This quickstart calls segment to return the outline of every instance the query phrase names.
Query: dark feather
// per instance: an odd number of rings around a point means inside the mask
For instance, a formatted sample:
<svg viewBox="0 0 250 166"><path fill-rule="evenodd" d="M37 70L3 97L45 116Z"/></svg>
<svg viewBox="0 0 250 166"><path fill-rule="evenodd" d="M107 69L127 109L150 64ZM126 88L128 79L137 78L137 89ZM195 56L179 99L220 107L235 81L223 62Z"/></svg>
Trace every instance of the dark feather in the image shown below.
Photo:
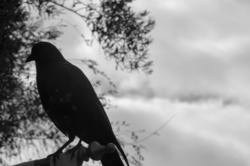
<svg viewBox="0 0 250 166"><path fill-rule="evenodd" d="M109 119L90 82L81 70L64 59L60 52L51 44L46 42L42 42L35 45L32 50L32 54L30 59L34 59L36 63L37 73L37 84L42 104L48 115L60 131L69 137L74 137L76 136L80 138L88 144L93 141L97 141L102 144L114 143L122 155L128 166L129 165L126 156L116 138L113 132ZM117 152L110 154L105 154L102 160L102 164L105 166L124 166Z"/></svg>

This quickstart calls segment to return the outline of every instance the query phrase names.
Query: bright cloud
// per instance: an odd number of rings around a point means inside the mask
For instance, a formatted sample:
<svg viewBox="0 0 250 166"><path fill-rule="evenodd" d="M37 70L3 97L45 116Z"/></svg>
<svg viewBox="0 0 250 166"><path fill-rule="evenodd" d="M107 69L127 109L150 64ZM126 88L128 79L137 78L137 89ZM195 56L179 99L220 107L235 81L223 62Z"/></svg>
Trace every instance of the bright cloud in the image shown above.
<svg viewBox="0 0 250 166"><path fill-rule="evenodd" d="M107 111L112 119L122 119L126 118L130 123L138 128L144 128L153 131L166 122L167 119L174 115L174 117L165 128L160 131L160 136L155 136L144 142L147 148L145 165L152 165L153 161L157 165L166 165L163 163L168 163L168 165L174 165L178 166L187 165L200 165L204 166L209 165L220 166L222 163L228 165L233 165L237 163L241 166L250 164L249 156L250 154L249 146L250 142L250 135L248 133L250 129L250 114L247 108L237 105L224 105L220 100L213 100L209 102L195 103L190 103L175 101L171 101L164 99L157 98L148 100L125 98L110 98L118 107L119 111Z"/></svg>

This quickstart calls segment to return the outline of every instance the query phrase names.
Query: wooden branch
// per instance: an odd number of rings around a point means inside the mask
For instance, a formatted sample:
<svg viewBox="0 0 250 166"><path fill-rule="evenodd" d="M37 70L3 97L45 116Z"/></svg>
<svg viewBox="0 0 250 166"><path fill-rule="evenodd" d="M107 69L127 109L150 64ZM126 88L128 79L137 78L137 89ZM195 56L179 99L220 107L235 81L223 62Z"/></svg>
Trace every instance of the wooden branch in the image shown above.
<svg viewBox="0 0 250 166"><path fill-rule="evenodd" d="M58 3L54 1L52 1L50 2L64 9L66 9L66 10L74 13L82 18L87 19L87 17L86 16L79 13L78 11L71 8L67 7L63 4Z"/></svg>
<svg viewBox="0 0 250 166"><path fill-rule="evenodd" d="M91 143L88 148L87 148L83 146L79 146L79 148L74 152L66 152L62 153L56 161L56 165L55 166L69 166L67 165L73 166L77 166L82 165L83 161L87 162L88 160L89 162L89 158L96 161L101 160L102 156L106 153L111 153L115 151L116 149L114 144L110 143L104 146L99 144L99 143L95 141ZM53 157L49 157L51 158L45 158L37 160L27 162L15 165L13 166L54 166L53 162Z"/></svg>

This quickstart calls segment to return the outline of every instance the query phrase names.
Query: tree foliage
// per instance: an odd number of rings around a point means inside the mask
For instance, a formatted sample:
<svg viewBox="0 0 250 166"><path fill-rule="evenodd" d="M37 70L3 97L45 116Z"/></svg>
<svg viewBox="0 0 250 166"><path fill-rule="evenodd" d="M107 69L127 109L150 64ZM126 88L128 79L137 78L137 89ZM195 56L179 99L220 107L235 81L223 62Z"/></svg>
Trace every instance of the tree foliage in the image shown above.
<svg viewBox="0 0 250 166"><path fill-rule="evenodd" d="M2 0L0 6L0 110L0 156L7 158L20 154L25 147L33 147L39 154L41 150L36 148L38 144L47 151L59 146L65 139L51 123L42 109L35 82L28 79L33 75L29 72L30 66L25 64L25 60L33 44L41 40L47 40L52 41L57 39L62 33L64 24L52 25L42 29L40 19L53 19L57 17L63 17L64 13L71 12L81 18L91 31L94 40L98 42L102 48L105 55L116 62L117 68L128 71L141 70L147 73L152 73L152 62L148 58L148 47L152 40L149 35L154 25L154 20L149 18L149 14L146 10L136 14L129 5L132 0L32 0ZM128 137L119 136L131 151L130 158L131 162L135 165L140 165L143 158L140 151L140 145L135 144L137 137L135 132ZM112 84L111 79L103 72L97 69L97 62L87 59L82 61L95 73L104 76ZM118 129L120 125L126 126L126 123L117 123L112 124ZM107 105L105 98L101 95L102 102ZM4 160L0 160L0 162L4 163ZM96 82L95 86L100 85Z"/></svg>

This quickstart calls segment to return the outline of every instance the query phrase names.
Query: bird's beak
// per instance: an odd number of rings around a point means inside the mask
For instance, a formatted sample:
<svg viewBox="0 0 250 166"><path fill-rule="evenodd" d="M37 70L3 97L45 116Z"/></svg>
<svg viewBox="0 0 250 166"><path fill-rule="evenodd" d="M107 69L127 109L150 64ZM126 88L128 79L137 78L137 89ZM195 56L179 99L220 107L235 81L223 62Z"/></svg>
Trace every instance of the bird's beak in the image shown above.
<svg viewBox="0 0 250 166"><path fill-rule="evenodd" d="M26 62L29 62L34 60L33 54L30 54L26 60Z"/></svg>

